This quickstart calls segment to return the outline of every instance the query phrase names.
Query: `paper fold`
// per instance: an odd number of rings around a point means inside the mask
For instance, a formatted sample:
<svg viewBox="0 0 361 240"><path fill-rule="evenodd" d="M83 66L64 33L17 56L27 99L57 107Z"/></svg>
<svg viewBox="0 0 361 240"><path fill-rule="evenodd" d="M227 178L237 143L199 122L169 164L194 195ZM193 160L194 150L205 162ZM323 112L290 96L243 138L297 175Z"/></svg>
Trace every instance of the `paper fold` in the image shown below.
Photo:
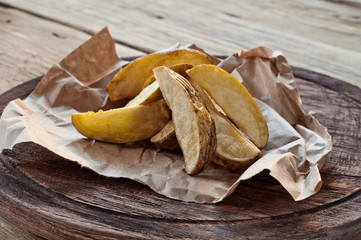
<svg viewBox="0 0 361 240"><path fill-rule="evenodd" d="M11 149L15 144L29 141L34 142L65 158L76 162L105 176L129 178L147 185L155 191L173 199L203 203L213 203L221 201L235 190L240 181L251 178L265 169L270 169L270 175L279 181L295 200L301 200L310 196L320 189L322 182L319 171L332 147L331 138L326 128L320 125L312 112L305 115L291 69L285 58L280 52L261 47L235 54L222 61L213 57L215 63L231 73L241 81L255 98L267 122L270 133L269 141L263 152L264 156L247 169L242 175L234 173L213 164L198 176L190 176L185 173L183 159L181 154L155 150L147 141L129 144L109 144L86 139L76 131L71 122L72 113L99 109L108 104L105 87L116 73L126 62L116 57L114 43L106 28L75 50L59 63L52 67L29 97L24 100L17 99L9 103L1 116L0 128L3 133L0 137L1 149ZM192 44L192 48L199 48Z"/></svg>

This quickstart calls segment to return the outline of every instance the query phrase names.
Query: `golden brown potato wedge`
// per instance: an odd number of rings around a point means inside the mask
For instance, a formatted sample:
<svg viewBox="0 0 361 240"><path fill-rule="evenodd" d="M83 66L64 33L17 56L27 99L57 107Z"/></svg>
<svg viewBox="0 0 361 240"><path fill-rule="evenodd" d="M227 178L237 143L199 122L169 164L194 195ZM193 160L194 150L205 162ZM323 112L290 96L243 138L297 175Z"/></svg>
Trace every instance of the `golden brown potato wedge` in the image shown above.
<svg viewBox="0 0 361 240"><path fill-rule="evenodd" d="M164 98L172 111L172 118L174 123L176 136L185 160L185 169L188 174L193 175L198 174L206 168L215 156L216 142L215 125L208 110L204 106L202 98L199 94L185 78L166 67L156 67L153 71L162 92Z"/></svg>
<svg viewBox="0 0 361 240"><path fill-rule="evenodd" d="M153 136L150 140L155 146L162 149L173 150L177 149L180 147L177 139L175 133L175 127L172 119L167 124L160 132Z"/></svg>
<svg viewBox="0 0 361 240"><path fill-rule="evenodd" d="M226 116L217 109L208 95L197 83L193 83L193 85L203 98L205 105L210 113L215 123L216 127L217 146L216 151L217 158L212 161L232 171L236 172L240 172L244 170L251 165L254 161L258 159L262 152L236 128Z"/></svg>
<svg viewBox="0 0 361 240"><path fill-rule="evenodd" d="M207 55L199 51L190 49L179 49L171 51L164 53L156 53L147 55L141 58L137 59L129 64L117 73L107 87L108 94L111 101L114 101L126 98L132 98L139 94L143 87L144 82L153 74L152 69L159 66L170 66L175 64L186 63L193 65L203 64L206 63L210 64L211 62Z"/></svg>
<svg viewBox="0 0 361 240"><path fill-rule="evenodd" d="M177 64L169 66L168 68L179 74L184 77L184 78L189 79L189 77L186 72L188 70L192 68L193 66L193 65L185 63L181 64ZM155 75L151 75L144 83L143 88L147 87L149 85L156 80L154 76Z"/></svg>
<svg viewBox="0 0 361 240"><path fill-rule="evenodd" d="M124 143L143 140L151 137L160 131L167 123L169 121L170 115L169 109L163 99L148 105L140 105L115 109L106 111L78 113L72 114L72 121L75 128L83 135L91 139L107 142L118 143Z"/></svg>
<svg viewBox="0 0 361 240"><path fill-rule="evenodd" d="M198 83L215 101L224 111L227 115L251 140L258 148L263 148L266 144L268 140L268 129L267 124L261 112L253 98L241 82L233 76L217 66L209 64L203 64L194 67L186 72L191 77L190 81Z"/></svg>

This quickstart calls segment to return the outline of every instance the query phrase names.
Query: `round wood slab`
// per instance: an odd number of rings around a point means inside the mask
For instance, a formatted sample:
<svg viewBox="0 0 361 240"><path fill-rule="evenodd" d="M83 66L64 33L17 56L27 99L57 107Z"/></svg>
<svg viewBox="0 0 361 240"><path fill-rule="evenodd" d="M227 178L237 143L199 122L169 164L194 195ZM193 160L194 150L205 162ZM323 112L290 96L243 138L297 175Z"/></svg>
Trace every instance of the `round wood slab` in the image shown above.
<svg viewBox="0 0 361 240"><path fill-rule="evenodd" d="M361 235L361 98L361 90L354 86L320 74L293 67L294 73L305 110L318 112L316 116L320 123L328 128L333 138L333 149L321 171L323 186L320 192L303 201L295 202L277 181L264 172L249 180L240 183L236 191L219 204L197 204L171 200L154 192L148 187L127 179L103 177L88 169L81 168L78 164L62 158L33 143L18 144L13 150L5 150L0 156L0 215L20 227L39 236L50 239L91 239L148 238L152 239L167 238L216 239L294 239L360 239ZM27 96L39 81L39 77L8 91L0 96L0 114L9 101L18 97L23 98Z"/></svg>

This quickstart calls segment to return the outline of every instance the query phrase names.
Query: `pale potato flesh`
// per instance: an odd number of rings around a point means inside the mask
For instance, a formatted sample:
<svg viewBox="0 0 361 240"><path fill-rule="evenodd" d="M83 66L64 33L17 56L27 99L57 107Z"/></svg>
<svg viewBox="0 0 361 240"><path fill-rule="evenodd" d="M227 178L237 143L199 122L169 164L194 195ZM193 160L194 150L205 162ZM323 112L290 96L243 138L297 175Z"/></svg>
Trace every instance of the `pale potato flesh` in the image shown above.
<svg viewBox="0 0 361 240"><path fill-rule="evenodd" d="M177 64L186 63L193 65L208 63L212 63L208 56L203 53L199 51L188 49L178 49L164 53L156 53L147 55L132 62L117 73L107 87L108 94L111 101L114 101L126 98L132 98L139 94L143 88L144 82L153 74L152 69L159 66L169 66Z"/></svg>
<svg viewBox="0 0 361 240"><path fill-rule="evenodd" d="M227 115L251 140L258 148L264 148L268 140L268 129L267 124L261 112L253 98L242 84L233 76L217 66L208 64L201 64L194 67L186 72L191 77L190 81L199 84L214 100L224 111Z"/></svg>
<svg viewBox="0 0 361 240"><path fill-rule="evenodd" d="M215 156L216 143L215 132L215 125L209 113L204 106L201 98L198 92L190 85L188 81L178 74L165 67L159 67L154 69L154 75L158 82L164 98L172 111L172 118L174 123L176 136L185 160L185 169L188 174L192 175L199 174L210 162Z"/></svg>
<svg viewBox="0 0 361 240"><path fill-rule="evenodd" d="M154 82L152 83L141 91L137 96L126 104L126 107L148 104L158 100L162 99L162 96L161 91L160 91L158 82Z"/></svg>
<svg viewBox="0 0 361 240"><path fill-rule="evenodd" d="M106 111L76 113L72 115L72 121L75 128L83 135L91 139L107 142L116 143L124 143L137 141L146 139L151 137L160 131L167 123L169 121L170 115L169 109L163 99L148 105L140 105L129 107L119 108Z"/></svg>

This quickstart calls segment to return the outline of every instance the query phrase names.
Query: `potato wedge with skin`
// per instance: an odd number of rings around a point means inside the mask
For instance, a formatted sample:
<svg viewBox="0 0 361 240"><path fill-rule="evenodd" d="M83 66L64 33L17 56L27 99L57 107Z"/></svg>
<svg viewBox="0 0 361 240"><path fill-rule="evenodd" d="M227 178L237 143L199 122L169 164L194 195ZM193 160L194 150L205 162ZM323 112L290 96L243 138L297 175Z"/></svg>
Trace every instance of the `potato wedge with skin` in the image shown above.
<svg viewBox="0 0 361 240"><path fill-rule="evenodd" d="M174 150L179 148L180 147L177 139L175 133L175 127L173 121L174 120L170 120L162 130L151 138L150 141L157 147L161 149Z"/></svg>
<svg viewBox="0 0 361 240"><path fill-rule="evenodd" d="M216 151L217 158L214 159L213 162L222 166L232 171L237 172L242 172L261 156L261 151L237 129L229 119L222 113L217 109L208 95L197 83L193 83L193 85L203 98L205 105L210 113L215 123L216 127L217 146Z"/></svg>
<svg viewBox="0 0 361 240"><path fill-rule="evenodd" d="M179 74L184 77L184 78L189 79L189 77L186 72L186 70L190 69L194 66L193 65L185 63L186 64L178 64L169 66L168 68ZM144 82L143 88L145 88L153 82L157 80L155 78L153 74Z"/></svg>
<svg viewBox="0 0 361 240"><path fill-rule="evenodd" d="M166 67L158 67L153 70L157 81L158 82L164 98L172 111L172 118L174 123L176 136L184 157L185 163L185 169L188 174L193 175L198 174L204 170L215 157L216 143L216 131L214 122L210 114L203 104L203 100L199 94L185 78Z"/></svg>
<svg viewBox="0 0 361 240"><path fill-rule="evenodd" d="M140 105L109 110L105 111L78 113L72 114L72 123L79 133L91 139L107 142L116 143L124 143L143 140L151 137L160 131L167 123L170 117L170 111L163 99L148 105Z"/></svg>
<svg viewBox="0 0 361 240"><path fill-rule="evenodd" d="M159 66L170 66L176 64L184 63L188 63L194 65L202 64L206 63L210 64L211 62L207 55L199 51L190 49L177 49L164 53L156 53L147 55L141 58L139 58L129 64L117 73L107 87L108 94L111 101L114 101L126 98L132 98L139 94L143 87L144 82L153 74L152 69Z"/></svg>
<svg viewBox="0 0 361 240"><path fill-rule="evenodd" d="M191 77L189 81L198 83L215 101L224 111L227 115L251 140L258 148L264 148L268 140L268 129L267 124L261 112L253 98L240 81L224 70L214 65L206 64L201 65L198 65L187 71L187 74Z"/></svg>

